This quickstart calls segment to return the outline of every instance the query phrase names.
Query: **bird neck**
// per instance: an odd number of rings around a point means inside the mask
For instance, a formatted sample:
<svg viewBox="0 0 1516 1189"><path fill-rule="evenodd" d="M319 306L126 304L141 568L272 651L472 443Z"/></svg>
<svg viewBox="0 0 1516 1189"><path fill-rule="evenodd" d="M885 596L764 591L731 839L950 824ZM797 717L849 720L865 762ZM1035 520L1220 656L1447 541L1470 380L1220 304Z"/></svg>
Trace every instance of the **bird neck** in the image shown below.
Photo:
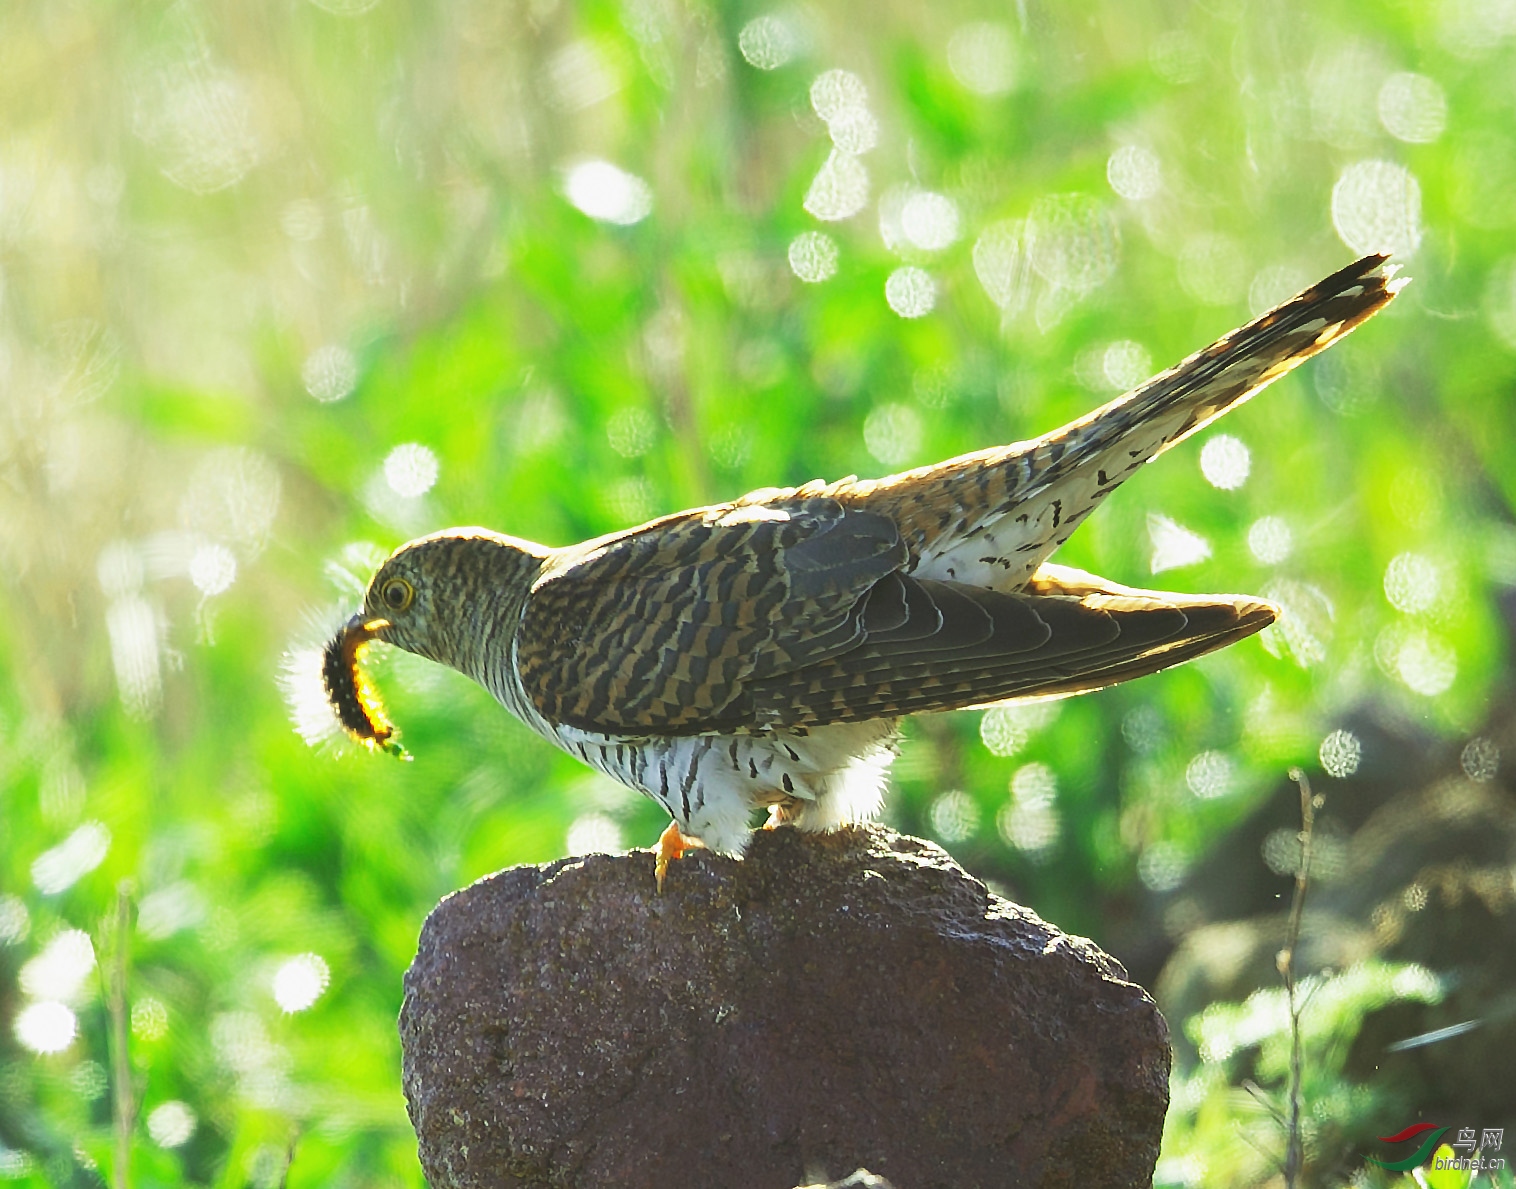
<svg viewBox="0 0 1516 1189"><path fill-rule="evenodd" d="M437 608L438 644L444 655L435 657L485 686L498 697L509 673L513 673L512 653L525 602L549 552L541 546L481 530L468 530L468 535L455 537L447 543L448 580L437 587L447 592L448 606Z"/></svg>

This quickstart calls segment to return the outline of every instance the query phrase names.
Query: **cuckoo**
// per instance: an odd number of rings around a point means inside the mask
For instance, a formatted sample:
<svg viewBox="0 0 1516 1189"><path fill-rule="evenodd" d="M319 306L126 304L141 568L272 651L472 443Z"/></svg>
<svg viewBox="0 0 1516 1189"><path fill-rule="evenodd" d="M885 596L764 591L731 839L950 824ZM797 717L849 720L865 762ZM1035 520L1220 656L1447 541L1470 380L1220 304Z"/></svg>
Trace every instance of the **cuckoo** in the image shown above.
<svg viewBox="0 0 1516 1189"><path fill-rule="evenodd" d="M1109 493L1146 463L1334 342L1385 306L1404 283L1382 255L1370 254L1104 406L1040 439L982 450L892 476L758 490L730 502L684 511L580 544L555 549L481 528L452 528L404 544L382 564L367 588L364 606L325 647L325 698L350 736L369 746L399 752L396 733L359 664L368 641L380 640L463 672L534 730L592 767L659 802L672 819L659 844L654 871L661 889L670 860L694 843L740 855L750 837L755 811L768 808L770 821L824 832L876 813L903 716L1083 693L1189 661L1261 630L1278 614L1265 600L1239 595L1187 595L1131 588L1048 560Z"/></svg>

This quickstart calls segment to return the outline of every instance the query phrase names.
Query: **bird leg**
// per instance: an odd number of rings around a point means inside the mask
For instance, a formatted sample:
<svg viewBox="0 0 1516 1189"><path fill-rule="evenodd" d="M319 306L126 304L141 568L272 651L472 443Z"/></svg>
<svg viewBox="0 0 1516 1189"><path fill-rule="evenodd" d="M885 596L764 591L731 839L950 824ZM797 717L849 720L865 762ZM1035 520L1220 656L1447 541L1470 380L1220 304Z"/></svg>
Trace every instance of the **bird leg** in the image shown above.
<svg viewBox="0 0 1516 1189"><path fill-rule="evenodd" d="M660 836L655 853L655 878L657 890L661 896L670 861L682 858L687 849L702 847L706 845L698 838L682 833L676 820L672 820Z"/></svg>
<svg viewBox="0 0 1516 1189"><path fill-rule="evenodd" d="M795 821L798 816L799 803L797 798L790 796L785 796L770 803L768 807L768 816L762 828L766 830L772 830Z"/></svg>

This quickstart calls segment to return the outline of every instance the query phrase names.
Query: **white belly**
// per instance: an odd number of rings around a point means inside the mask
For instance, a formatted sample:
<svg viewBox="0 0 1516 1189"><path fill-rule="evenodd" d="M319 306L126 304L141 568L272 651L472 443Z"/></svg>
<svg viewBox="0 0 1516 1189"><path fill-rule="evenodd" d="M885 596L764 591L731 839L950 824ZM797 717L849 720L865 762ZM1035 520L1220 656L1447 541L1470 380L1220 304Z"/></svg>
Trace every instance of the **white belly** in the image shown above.
<svg viewBox="0 0 1516 1189"><path fill-rule="evenodd" d="M483 675L482 683L513 713L534 730L600 772L659 801L686 832L718 852L739 855L747 849L755 811L778 802L793 802L789 817L798 828L820 832L871 819L879 811L889 765L897 754L898 726L893 718L820 727L674 737L623 737L582 730L545 721L514 679L514 649L510 668Z"/></svg>
<svg viewBox="0 0 1516 1189"><path fill-rule="evenodd" d="M550 729L557 744L604 774L662 803L683 830L723 853L742 854L750 837L754 811L777 802L792 802L791 820L800 828L819 832L870 819L880 808L888 766L895 756L898 733L894 719L812 728L802 733L779 730L769 733L626 739L563 727Z"/></svg>

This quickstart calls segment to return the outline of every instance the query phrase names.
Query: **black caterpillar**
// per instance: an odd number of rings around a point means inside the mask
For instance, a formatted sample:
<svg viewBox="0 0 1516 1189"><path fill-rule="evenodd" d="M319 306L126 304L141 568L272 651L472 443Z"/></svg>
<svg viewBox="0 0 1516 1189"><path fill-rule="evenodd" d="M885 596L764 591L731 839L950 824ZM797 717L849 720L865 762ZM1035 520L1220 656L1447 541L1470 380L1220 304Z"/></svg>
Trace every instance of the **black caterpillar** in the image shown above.
<svg viewBox="0 0 1516 1189"><path fill-rule="evenodd" d="M330 640L323 651L322 678L328 700L342 726L352 738L368 747L375 747L403 757L406 753L395 738L396 728L388 719L376 690L360 668L361 656L372 634L365 626L362 615L355 615Z"/></svg>

